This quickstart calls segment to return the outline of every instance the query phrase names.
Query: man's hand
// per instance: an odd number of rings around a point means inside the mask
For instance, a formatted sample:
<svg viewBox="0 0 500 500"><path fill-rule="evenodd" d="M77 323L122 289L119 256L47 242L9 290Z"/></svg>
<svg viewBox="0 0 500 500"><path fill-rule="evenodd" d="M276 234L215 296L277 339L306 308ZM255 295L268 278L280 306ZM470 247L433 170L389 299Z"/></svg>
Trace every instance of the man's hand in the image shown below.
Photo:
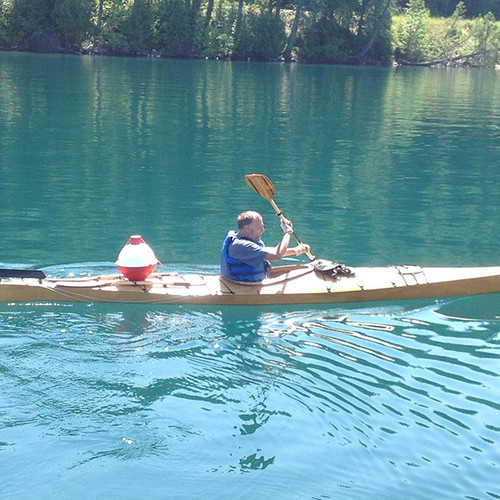
<svg viewBox="0 0 500 500"><path fill-rule="evenodd" d="M310 246L307 244L303 244L303 246L298 246L293 249L295 254L296 255L298 256L303 254L306 253L310 252Z"/></svg>
<svg viewBox="0 0 500 500"><path fill-rule="evenodd" d="M282 229L285 234L292 234L293 232L293 223L290 221L286 219L282 219L284 220L281 220L280 225Z"/></svg>

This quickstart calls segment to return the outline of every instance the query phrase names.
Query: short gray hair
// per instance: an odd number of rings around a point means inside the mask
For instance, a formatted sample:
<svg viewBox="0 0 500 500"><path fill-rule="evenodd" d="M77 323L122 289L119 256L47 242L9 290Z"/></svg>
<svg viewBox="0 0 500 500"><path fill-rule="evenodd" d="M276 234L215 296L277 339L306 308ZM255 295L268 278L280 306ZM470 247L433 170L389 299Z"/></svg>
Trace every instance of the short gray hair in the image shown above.
<svg viewBox="0 0 500 500"><path fill-rule="evenodd" d="M262 220L262 216L257 212L253 211L245 211L238 216L237 221L238 225L238 229L242 229L245 226L250 224L255 220L259 219Z"/></svg>

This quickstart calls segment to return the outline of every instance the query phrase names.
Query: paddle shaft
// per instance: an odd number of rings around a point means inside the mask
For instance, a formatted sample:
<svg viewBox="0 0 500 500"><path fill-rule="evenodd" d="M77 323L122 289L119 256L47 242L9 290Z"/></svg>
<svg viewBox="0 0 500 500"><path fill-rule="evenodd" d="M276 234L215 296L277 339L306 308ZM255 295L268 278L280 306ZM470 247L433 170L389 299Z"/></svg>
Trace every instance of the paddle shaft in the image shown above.
<svg viewBox="0 0 500 500"><path fill-rule="evenodd" d="M293 237L299 245L305 252L307 256L311 261L315 261L315 256L310 253L312 252L305 251L306 248L304 244L298 237L294 231L293 230L292 235ZM282 212L272 198L269 201L273 207L275 211L282 221L286 221L286 219L283 214Z"/></svg>
<svg viewBox="0 0 500 500"><path fill-rule="evenodd" d="M273 199L275 193L275 189L273 184L268 177L262 174L246 174L244 177L248 186L255 191L255 192L269 201L282 221L286 221L286 219L281 211ZM315 260L315 256L308 251L306 251L306 247L293 231L292 235L311 261Z"/></svg>

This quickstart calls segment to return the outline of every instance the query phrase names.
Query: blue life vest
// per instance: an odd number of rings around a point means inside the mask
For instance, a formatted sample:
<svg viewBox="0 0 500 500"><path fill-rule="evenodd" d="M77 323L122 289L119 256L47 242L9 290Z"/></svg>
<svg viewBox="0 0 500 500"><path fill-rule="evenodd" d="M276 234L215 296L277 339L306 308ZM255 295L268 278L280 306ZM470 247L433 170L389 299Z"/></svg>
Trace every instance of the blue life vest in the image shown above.
<svg viewBox="0 0 500 500"><path fill-rule="evenodd" d="M223 243L221 253L221 274L231 279L238 281L248 281L255 282L260 281L266 277L269 267L270 267L268 262L264 261L257 267L253 267L236 259L230 258L228 251L229 247L236 238L243 239L233 231L230 230ZM257 245L264 247L262 240Z"/></svg>

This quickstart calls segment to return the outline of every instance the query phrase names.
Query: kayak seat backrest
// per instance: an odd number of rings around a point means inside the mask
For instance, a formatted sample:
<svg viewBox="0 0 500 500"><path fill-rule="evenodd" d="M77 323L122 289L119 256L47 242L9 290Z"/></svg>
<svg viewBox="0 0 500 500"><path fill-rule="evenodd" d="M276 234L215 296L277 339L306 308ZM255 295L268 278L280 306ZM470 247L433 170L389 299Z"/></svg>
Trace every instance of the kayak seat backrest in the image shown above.
<svg viewBox="0 0 500 500"><path fill-rule="evenodd" d="M44 272L40 270L20 269L0 269L0 278L32 278L41 280L45 278L46 276Z"/></svg>

